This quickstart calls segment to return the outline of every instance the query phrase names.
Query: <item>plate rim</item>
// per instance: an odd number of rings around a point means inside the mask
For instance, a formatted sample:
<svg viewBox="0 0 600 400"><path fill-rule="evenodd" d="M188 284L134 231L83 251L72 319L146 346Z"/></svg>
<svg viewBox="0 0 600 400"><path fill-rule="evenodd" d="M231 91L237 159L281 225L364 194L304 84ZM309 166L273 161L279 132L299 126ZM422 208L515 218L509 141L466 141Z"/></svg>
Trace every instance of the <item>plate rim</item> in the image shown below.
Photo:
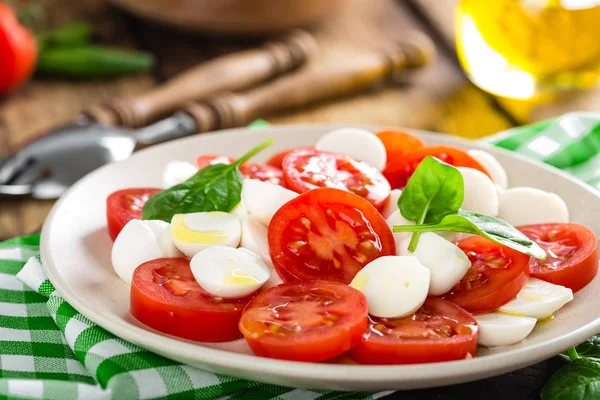
<svg viewBox="0 0 600 400"><path fill-rule="evenodd" d="M555 337L548 341L505 353L489 354L484 357L438 363L403 365L356 365L298 362L272 359L206 347L151 331L131 324L124 325L95 311L66 290L68 286L61 276L52 259L48 234L56 213L70 193L105 169L128 161L124 160L103 166L89 173L69 188L53 206L42 227L40 249L44 271L59 294L82 315L118 337L168 358L189 358L190 352L194 353L194 359L211 366L216 373L225 370L259 371L291 379L314 380L318 375L318 383L313 386L303 384L296 386L317 389L332 389L331 382L348 380L348 374L352 372L352 381L377 390L386 387L393 389L400 376L411 375L416 380L441 380L439 386L470 381L464 368L478 372L478 380L529 366L558 354L566 349L582 342L600 331L600 318L565 335ZM238 128L200 134L206 136L230 134L251 130L273 130L275 137L278 130L288 131L295 129L334 129L342 127L360 127L374 131L388 128L401 129L424 136L445 134L421 130L363 124L291 124L256 128ZM504 149L497 148L485 142L474 142L477 148L491 148L522 160L536 167L551 171L587 190L600 200L600 191L578 181L563 171ZM154 345L157 340L163 341L162 346L171 348L168 356ZM451 137L459 143L470 143L466 138ZM199 135L195 135L167 142L168 143L188 140ZM141 150L135 154L149 151L163 144ZM414 388L432 386L416 384ZM335 390L349 390L342 387Z"/></svg>

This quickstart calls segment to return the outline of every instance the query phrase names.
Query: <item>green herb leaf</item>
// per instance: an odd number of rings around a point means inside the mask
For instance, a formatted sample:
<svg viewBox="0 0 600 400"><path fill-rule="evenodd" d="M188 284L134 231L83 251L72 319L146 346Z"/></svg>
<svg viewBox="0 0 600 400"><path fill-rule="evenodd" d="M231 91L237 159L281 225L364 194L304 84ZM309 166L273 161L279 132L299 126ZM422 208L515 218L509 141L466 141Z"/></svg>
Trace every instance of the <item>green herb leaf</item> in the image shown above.
<svg viewBox="0 0 600 400"><path fill-rule="evenodd" d="M541 391L541 400L591 400L600 398L600 360L589 358L582 358L572 361L557 371L546 384Z"/></svg>
<svg viewBox="0 0 600 400"><path fill-rule="evenodd" d="M426 224L410 226L394 226L393 232L422 232L449 231L476 234L525 254L529 255L542 260L546 258L545 252L534 242L514 227L502 220L497 218L481 214L465 211L459 211L458 213L449 215L443 218L439 223L433 224Z"/></svg>
<svg viewBox="0 0 600 400"><path fill-rule="evenodd" d="M213 211L219 211L230 212L240 201L243 178L237 168L256 154L272 144L274 140L268 140L256 147L233 163L228 165L224 164L211 165L202 169L185 182L156 194L147 201L142 210L142 218L146 220L161 220L169 222L175 214Z"/></svg>
<svg viewBox="0 0 600 400"><path fill-rule="evenodd" d="M87 22L81 21L73 21L55 30L40 33L37 37L38 42L39 52L42 52L47 49L52 48L80 47L90 44L94 31L93 25Z"/></svg>
<svg viewBox="0 0 600 400"><path fill-rule="evenodd" d="M586 341L575 347L577 353L579 357L591 357L600 359L600 334L592 337Z"/></svg>
<svg viewBox="0 0 600 400"><path fill-rule="evenodd" d="M402 215L409 220L420 224L439 223L445 216L458 212L464 200L464 182L461 174L456 168L430 156L424 159L418 166L408 182L398 201L398 206ZM412 237L408 248L412 253L416 248L419 235L417 231Z"/></svg>

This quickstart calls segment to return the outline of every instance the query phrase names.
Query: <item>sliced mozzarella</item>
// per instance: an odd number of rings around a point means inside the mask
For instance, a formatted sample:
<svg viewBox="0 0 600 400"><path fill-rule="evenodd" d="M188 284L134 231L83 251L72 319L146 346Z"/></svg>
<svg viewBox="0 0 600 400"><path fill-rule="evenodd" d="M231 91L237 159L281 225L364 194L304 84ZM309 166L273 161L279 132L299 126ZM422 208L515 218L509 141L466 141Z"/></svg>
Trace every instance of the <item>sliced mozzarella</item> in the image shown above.
<svg viewBox="0 0 600 400"><path fill-rule="evenodd" d="M533 188L527 187L515 187L507 190L500 195L499 217L509 223L515 226L546 223L565 223L569 221L569 216L568 209L565 202L556 194Z"/></svg>
<svg viewBox="0 0 600 400"><path fill-rule="evenodd" d="M394 189L390 191L390 195L385 206L381 211L382 216L385 218L389 218L394 212L398 210L398 200L401 195L402 191L399 189Z"/></svg>
<svg viewBox="0 0 600 400"><path fill-rule="evenodd" d="M215 245L220 245L233 247L237 247L239 243L241 234L240 219L235 215L223 212L214 211L212 212L202 212L186 214L177 214L173 216L171 223L171 235L174 243L186 256L191 257L210 246Z"/></svg>
<svg viewBox="0 0 600 400"><path fill-rule="evenodd" d="M487 175L480 171L475 169L463 167L456 167L462 175L464 182L464 200L462 205L462 209L488 215L494 216L498 215L498 210L499 204L498 193L496 187L492 181Z"/></svg>
<svg viewBox="0 0 600 400"><path fill-rule="evenodd" d="M244 297L258 290L270 278L270 270L258 254L245 249L237 249L226 246L216 245L205 249L198 253L191 259L190 266L195 279L204 290L217 297L232 298Z"/></svg>
<svg viewBox="0 0 600 400"><path fill-rule="evenodd" d="M163 174L163 187L168 188L184 182L196 173L199 169L193 164L188 162L182 161L174 161L168 163L165 168Z"/></svg>
<svg viewBox="0 0 600 400"><path fill-rule="evenodd" d="M573 294L571 289L534 278L529 278L526 285L519 293L516 298L512 300L500 308L499 311L514 315L527 316L541 320L552 316L554 312L558 310L567 303L573 299Z"/></svg>
<svg viewBox="0 0 600 400"><path fill-rule="evenodd" d="M380 170L384 168L386 164L386 150L384 144L377 136L366 130L357 128L342 128L330 132L320 138L315 145L315 149L319 150L345 154L357 160L362 161Z"/></svg>
<svg viewBox="0 0 600 400"><path fill-rule="evenodd" d="M386 256L375 259L357 273L350 286L360 291L366 296L368 304L368 312L372 315L385 318L403 317L411 314L419 309L427 297L430 281L430 273L428 269L421 265L416 257Z"/></svg>
<svg viewBox="0 0 600 400"><path fill-rule="evenodd" d="M284 283L274 268L270 255L268 243L268 229L259 220L252 216L248 216L241 221L241 237L240 246L259 255L266 264L270 267L271 275L268 281L263 285L262 289L266 289Z"/></svg>
<svg viewBox="0 0 600 400"><path fill-rule="evenodd" d="M507 189L508 185L508 180L507 175L504 169L498 160L491 154L485 151L476 149L468 150L468 154L483 166L490 175L494 183L502 190Z"/></svg>
<svg viewBox="0 0 600 400"><path fill-rule="evenodd" d="M251 179L245 179L242 188L242 201L249 214L255 217L267 227L272 217L280 207L289 201L298 196L298 194L280 186L269 183Z"/></svg>
<svg viewBox="0 0 600 400"><path fill-rule="evenodd" d="M531 317L511 315L496 312L482 315L475 315L478 324L479 330L478 344L488 347L496 347L507 346L519 343L525 339L531 332L534 328L537 320Z"/></svg>
<svg viewBox="0 0 600 400"><path fill-rule="evenodd" d="M440 295L449 291L462 278L471 266L471 262L465 253L457 246L440 236L430 232L425 232L420 235L417 247L414 253L409 253L408 248L410 238L404 239L397 250L401 256L413 256L417 258L421 264L431 272L429 293L433 295Z"/></svg>
<svg viewBox="0 0 600 400"><path fill-rule="evenodd" d="M113 267L118 276L124 281L130 285L134 270L140 265L145 262L160 258L181 257L181 253L175 246L171 239L170 228L170 224L166 222L157 220L132 220L127 223L118 236L113 245L112 252L112 261Z"/></svg>

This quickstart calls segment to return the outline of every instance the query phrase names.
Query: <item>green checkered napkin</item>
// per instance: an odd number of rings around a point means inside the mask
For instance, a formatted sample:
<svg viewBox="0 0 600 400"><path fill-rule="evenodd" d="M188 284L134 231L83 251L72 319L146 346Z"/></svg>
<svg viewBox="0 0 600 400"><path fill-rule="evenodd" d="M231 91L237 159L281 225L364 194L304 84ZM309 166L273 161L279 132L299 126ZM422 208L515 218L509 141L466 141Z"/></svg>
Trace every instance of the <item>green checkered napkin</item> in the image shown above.
<svg viewBox="0 0 600 400"><path fill-rule="evenodd" d="M99 327L79 313L57 294L44 273L38 253L39 235L13 239L0 244L0 398L55 399L59 400L82 399L214 399L283 399L287 400L372 399L383 397L391 392L369 393L347 393L301 390L262 384L204 371L166 359L118 338Z"/></svg>

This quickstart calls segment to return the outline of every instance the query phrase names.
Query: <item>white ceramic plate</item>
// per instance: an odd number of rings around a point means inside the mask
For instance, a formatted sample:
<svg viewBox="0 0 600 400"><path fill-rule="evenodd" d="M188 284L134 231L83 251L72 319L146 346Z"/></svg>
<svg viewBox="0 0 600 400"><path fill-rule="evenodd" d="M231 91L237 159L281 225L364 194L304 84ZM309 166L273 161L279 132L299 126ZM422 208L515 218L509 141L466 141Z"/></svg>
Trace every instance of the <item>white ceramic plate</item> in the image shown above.
<svg viewBox="0 0 600 400"><path fill-rule="evenodd" d="M297 387L345 390L409 389L447 385L480 379L516 370L548 358L584 340L600 331L600 277L576 295L574 300L558 312L555 319L540 326L521 344L492 351L483 350L473 359L434 364L387 366L300 363L275 360L253 356L243 340L218 344L200 344L163 335L140 324L129 313L129 289L112 270L110 259L111 247L105 220L105 198L114 190L130 187L160 187L163 168L166 163L176 159L193 161L198 154L205 153L239 156L263 140L273 137L277 143L257 158L262 160L283 149L314 144L318 137L336 126L285 126L254 130L240 129L200 135L171 142L142 151L125 161L105 166L89 174L70 189L54 207L43 228L41 249L46 271L59 293L82 314L117 336L170 358L205 369L259 381ZM585 224L600 235L600 219L591 217L600 215L600 194L555 169L525 160L507 152L488 148L506 168L511 186L530 186L558 193L568 204L572 221ZM422 133L422 137L430 144L439 143L457 145L464 148L475 148L481 145L439 134Z"/></svg>

